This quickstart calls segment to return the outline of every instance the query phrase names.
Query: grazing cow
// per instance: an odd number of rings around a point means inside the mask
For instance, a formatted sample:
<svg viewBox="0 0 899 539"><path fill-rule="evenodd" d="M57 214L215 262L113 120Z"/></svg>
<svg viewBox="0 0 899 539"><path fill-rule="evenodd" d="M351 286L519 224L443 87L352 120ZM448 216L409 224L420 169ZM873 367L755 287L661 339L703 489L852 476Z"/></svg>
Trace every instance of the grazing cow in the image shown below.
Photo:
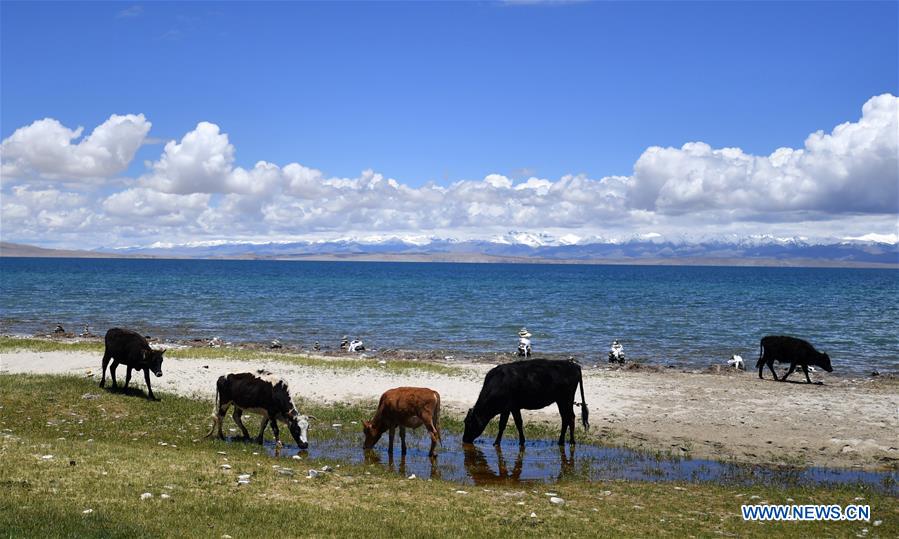
<svg viewBox="0 0 899 539"><path fill-rule="evenodd" d="M105 334L105 349L102 361L102 368L103 372L99 386L105 387L106 370L111 358L112 364L109 369L112 380L112 387L117 389L117 382L115 374L116 368L120 363L127 366L124 388L128 387L133 369L138 370L143 370L148 393L148 399L157 400L152 392L149 374L151 370L158 378L162 376L162 363L165 350L153 350L145 337L133 331L119 328L112 328Z"/></svg>
<svg viewBox="0 0 899 539"><path fill-rule="evenodd" d="M401 446L401 454L405 455L407 451L405 437L405 427L414 429L424 424L431 438L429 456L434 457L437 443L441 441L439 427L440 397L439 393L428 388L400 387L382 393L377 410L371 421L363 421L363 431L365 436L364 449L370 449L376 444L385 431L389 431L389 454L393 454L395 428L399 427Z"/></svg>
<svg viewBox="0 0 899 539"><path fill-rule="evenodd" d="M499 445L510 413L518 430L520 446L525 444L520 409L536 410L556 402L562 419L562 428L558 443L563 446L566 428L570 430L570 443L574 444L574 428L575 424L574 401L577 388L580 383L582 420L585 430L589 428L588 418L589 412L585 400L580 366L572 361L535 359L504 364L495 367L488 372L475 406L468 410L464 423L463 443L470 444L482 433L492 418L500 414L499 431L493 445Z"/></svg>
<svg viewBox="0 0 899 539"><path fill-rule="evenodd" d="M807 383L811 383L808 372L810 365L816 365L828 372L833 372L829 356L825 353L820 353L808 342L798 338L787 336L765 336L760 343L760 355L756 366L759 374L759 378L763 380L763 369L767 364L775 380L784 381L800 364L805 374ZM789 361L791 365L788 371L782 378L778 378L773 366L775 361L784 363Z"/></svg>
<svg viewBox="0 0 899 539"><path fill-rule="evenodd" d="M213 424L206 437L211 437L217 428L219 438L224 439L222 428L223 419L230 405L235 405L232 417L242 432L244 439L250 439L250 435L241 418L244 411L261 414L263 419L260 431L255 440L257 444L262 444L266 427L270 423L276 442L280 442L277 420L286 422L291 434L300 449L308 449L308 429L310 416L300 415L292 401L287 383L270 372L261 369L253 373L232 373L219 377L217 384L216 399L213 411Z"/></svg>

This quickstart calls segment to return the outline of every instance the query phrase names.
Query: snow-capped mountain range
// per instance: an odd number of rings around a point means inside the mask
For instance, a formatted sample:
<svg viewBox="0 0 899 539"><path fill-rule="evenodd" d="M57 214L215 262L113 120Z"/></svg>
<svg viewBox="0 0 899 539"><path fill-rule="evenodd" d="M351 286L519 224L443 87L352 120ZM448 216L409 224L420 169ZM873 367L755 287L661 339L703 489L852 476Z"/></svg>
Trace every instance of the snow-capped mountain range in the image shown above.
<svg viewBox="0 0 899 539"><path fill-rule="evenodd" d="M510 231L483 239L463 239L421 235L387 235L353 236L313 240L247 241L210 240L178 244L160 242L147 246L97 250L106 253L165 256L243 258L308 258L318 256L415 256L419 258L457 256L480 257L484 259L537 259L547 261L671 261L727 260L731 263L761 261L813 261L854 264L886 264L899 265L899 244L895 237L870 235L854 238L811 239L802 237L778 237L763 235L741 237L733 236L704 237L668 236L657 233L646 233L625 237L586 236L582 237L572 234L555 235L537 232Z"/></svg>

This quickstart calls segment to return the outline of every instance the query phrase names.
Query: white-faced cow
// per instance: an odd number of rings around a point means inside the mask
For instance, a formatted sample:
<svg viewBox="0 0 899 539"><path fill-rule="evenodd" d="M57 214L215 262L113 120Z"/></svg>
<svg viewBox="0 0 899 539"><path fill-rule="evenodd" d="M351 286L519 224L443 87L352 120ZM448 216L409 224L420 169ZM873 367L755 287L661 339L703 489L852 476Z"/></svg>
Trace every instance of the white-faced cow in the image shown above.
<svg viewBox="0 0 899 539"><path fill-rule="evenodd" d="M393 454L395 428L399 427L402 455L406 454L405 428L414 429L424 424L431 438L429 456L436 456L435 449L440 439L439 423L440 403L440 396L438 392L427 388L407 387L390 389L382 394L377 410L371 421L363 421L364 449L371 449L377 442L385 431L389 432L389 455Z"/></svg>
<svg viewBox="0 0 899 539"><path fill-rule="evenodd" d="M510 414L513 418L518 431L520 446L525 444L520 409L536 410L556 402L563 422L558 443L563 446L566 428L570 431L569 442L574 445L574 428L575 424L574 403L576 392L579 384L581 395L581 418L585 430L589 428L588 418L589 412L584 397L581 367L574 362L542 359L535 359L504 364L495 367L488 372L475 406L469 409L464 421L463 443L470 444L482 433L492 418L499 414L499 431L493 445L499 445Z"/></svg>
<svg viewBox="0 0 899 539"><path fill-rule="evenodd" d="M244 439L250 439L250 435L241 418L244 411L257 413L263 416L261 428L255 441L262 445L265 430L269 423L276 440L280 442L277 421L280 420L286 423L291 434L300 449L308 449L308 430L310 416L300 415L292 401L287 383L266 370L258 370L254 373L232 373L219 377L217 384L216 399L213 411L213 425L205 437L211 437L217 431L219 438L224 439L222 423L230 405L235 405L232 417L242 432Z"/></svg>
<svg viewBox="0 0 899 539"><path fill-rule="evenodd" d="M146 338L134 331L118 328L112 328L107 331L105 338L105 348L102 360L102 375L99 386L104 388L107 366L111 358L112 363L109 369L112 380L112 387L117 389L117 382L115 374L116 368L120 363L127 366L126 377L124 387L128 387L133 369L143 370L149 399L154 400L156 399L152 391L149 374L151 370L158 377L162 376L162 365L164 349L160 350L155 350L151 348Z"/></svg>
<svg viewBox="0 0 899 539"><path fill-rule="evenodd" d="M763 379L763 369L767 364L775 380L783 381L796 370L797 365L801 366L807 379L807 383L811 383L808 372L810 365L818 366L829 372L833 371L829 356L825 353L820 353L808 342L798 338L787 336L767 336L760 339L760 355L756 366L759 374L759 378ZM791 365L788 371L782 378L778 378L773 366L775 361L785 363L790 361Z"/></svg>

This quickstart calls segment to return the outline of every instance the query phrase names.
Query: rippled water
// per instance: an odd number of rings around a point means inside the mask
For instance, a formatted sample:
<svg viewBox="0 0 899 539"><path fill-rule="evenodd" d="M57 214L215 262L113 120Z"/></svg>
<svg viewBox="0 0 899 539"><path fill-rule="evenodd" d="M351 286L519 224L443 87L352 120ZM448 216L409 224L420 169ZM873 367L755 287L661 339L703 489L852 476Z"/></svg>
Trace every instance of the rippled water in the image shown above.
<svg viewBox="0 0 899 539"><path fill-rule="evenodd" d="M441 349L474 352L514 351L520 326L530 329L535 352L570 354L587 361L602 359L613 339L621 340L630 359L666 364L705 365L722 362L736 352L754 364L760 338L767 334L790 334L805 338L830 355L838 372L899 371L899 270L843 269L477 264L182 260L4 259L0 260L0 316L3 332L51 331L57 322L77 331L86 322L99 334L114 325L137 328L145 333L172 338L220 337L231 341L280 341L308 346L315 340L336 349L342 334L362 338L369 348Z"/></svg>

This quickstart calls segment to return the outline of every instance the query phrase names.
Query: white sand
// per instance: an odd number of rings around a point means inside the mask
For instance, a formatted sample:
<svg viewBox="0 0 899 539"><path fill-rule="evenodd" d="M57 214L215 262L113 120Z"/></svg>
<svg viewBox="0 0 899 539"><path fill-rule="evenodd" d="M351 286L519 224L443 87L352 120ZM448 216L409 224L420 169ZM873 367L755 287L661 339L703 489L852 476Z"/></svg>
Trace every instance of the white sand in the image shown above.
<svg viewBox="0 0 899 539"><path fill-rule="evenodd" d="M899 383L895 380L860 381L826 378L824 386L760 381L752 371L722 375L585 369L585 390L594 433L601 440L649 449L686 452L699 457L735 458L742 461L773 463L782 462L834 466L854 466L879 468L899 466ZM402 374L389 373L372 362L371 368L347 369L298 366L279 361L200 360L165 359L162 378L152 377L153 389L194 397L213 399L217 377L228 372L241 372L265 368L287 379L293 393L320 403L375 402L383 391L397 386L425 386L440 392L444 411L460 414L474 404L489 365L464 365L464 374L446 375L413 370ZM0 374L36 373L92 375L99 382L101 354L58 351L54 352L14 352L0 356ZM523 411L524 420L558 421L558 410L553 406L537 411ZM140 389L145 385L140 372L130 382ZM124 382L125 367L118 368L119 384Z"/></svg>

